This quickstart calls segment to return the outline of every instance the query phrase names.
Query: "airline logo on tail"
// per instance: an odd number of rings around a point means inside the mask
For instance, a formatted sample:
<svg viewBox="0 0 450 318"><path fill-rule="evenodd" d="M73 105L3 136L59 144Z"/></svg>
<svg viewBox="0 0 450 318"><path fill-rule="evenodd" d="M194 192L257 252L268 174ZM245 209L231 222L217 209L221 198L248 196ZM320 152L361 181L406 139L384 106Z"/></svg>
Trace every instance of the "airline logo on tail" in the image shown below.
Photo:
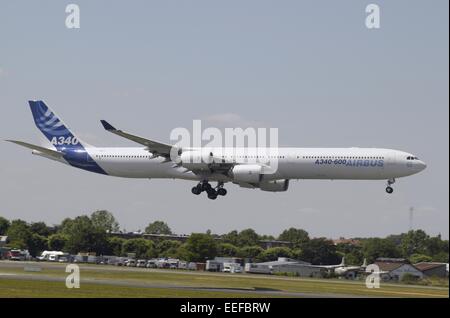
<svg viewBox="0 0 450 318"><path fill-rule="evenodd" d="M78 138L74 136L61 120L56 116L54 112L50 110L48 106L42 101L29 101L30 106L33 116L36 125L51 143L53 145L58 149L61 148L75 148L82 147Z"/></svg>

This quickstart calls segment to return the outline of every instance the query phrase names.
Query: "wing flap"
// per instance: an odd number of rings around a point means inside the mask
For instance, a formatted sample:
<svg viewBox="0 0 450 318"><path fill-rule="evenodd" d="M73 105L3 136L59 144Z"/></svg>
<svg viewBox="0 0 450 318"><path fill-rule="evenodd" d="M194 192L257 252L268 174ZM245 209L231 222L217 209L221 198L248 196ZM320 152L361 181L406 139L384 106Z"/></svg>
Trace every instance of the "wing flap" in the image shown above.
<svg viewBox="0 0 450 318"><path fill-rule="evenodd" d="M43 147L28 143L20 141L12 140L4 140L8 142L14 143L21 146L37 151L49 156L56 158L61 158L66 154L63 152L61 152L53 150Z"/></svg>

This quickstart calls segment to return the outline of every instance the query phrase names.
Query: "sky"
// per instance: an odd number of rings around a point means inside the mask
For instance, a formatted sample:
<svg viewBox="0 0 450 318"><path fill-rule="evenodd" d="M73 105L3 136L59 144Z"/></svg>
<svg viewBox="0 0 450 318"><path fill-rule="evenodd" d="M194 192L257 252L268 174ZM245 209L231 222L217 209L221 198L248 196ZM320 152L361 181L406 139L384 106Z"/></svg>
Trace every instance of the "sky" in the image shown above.
<svg viewBox="0 0 450 318"><path fill-rule="evenodd" d="M398 149L413 153L427 163L427 169L420 174L396 180L394 195L385 194L385 181L293 181L286 193L272 193L227 186L228 195L214 200L190 194L193 181L125 179L94 174L31 155L29 151L12 144L0 141L0 215L9 219L23 219L29 222L43 221L55 225L67 217L89 214L98 209L107 209L113 213L124 230L143 230L150 221L163 220L178 234L210 231L219 234L251 227L261 234L277 235L289 227L304 228L314 237L356 237L383 236L409 231L409 208L414 206L413 229L421 228L431 235L449 236L449 7L447 0L425 1L287 1L250 0L210 1L202 0L180 1L0 1L0 104L3 114L0 118L0 139L16 139L39 144L43 137L34 125L27 100L42 99L83 139L96 146L137 146L131 142L105 132L98 121L104 118L120 128L151 139L169 142L170 132L177 127L191 128L194 119L203 120L204 126L231 127L261 126L278 128L279 145L297 147L374 147ZM380 6L380 29L368 29L365 24L367 5L372 2ZM80 29L66 29L66 6L74 2L80 7Z"/></svg>

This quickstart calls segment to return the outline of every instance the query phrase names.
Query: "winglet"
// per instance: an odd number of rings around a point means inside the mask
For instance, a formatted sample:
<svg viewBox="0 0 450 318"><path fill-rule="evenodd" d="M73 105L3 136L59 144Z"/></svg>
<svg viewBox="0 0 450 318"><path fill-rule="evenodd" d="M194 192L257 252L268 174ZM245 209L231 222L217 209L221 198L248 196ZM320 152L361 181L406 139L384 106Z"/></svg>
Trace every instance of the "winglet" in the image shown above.
<svg viewBox="0 0 450 318"><path fill-rule="evenodd" d="M114 127L105 120L100 120L105 130L109 131L114 130L112 131L117 130Z"/></svg>

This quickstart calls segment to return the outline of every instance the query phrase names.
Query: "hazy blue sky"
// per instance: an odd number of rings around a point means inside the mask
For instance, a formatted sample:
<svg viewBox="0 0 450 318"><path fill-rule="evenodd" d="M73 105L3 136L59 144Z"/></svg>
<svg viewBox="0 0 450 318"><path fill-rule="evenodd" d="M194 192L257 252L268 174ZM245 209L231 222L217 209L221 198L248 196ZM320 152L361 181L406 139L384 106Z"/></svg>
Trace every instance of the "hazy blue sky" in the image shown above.
<svg viewBox="0 0 450 318"><path fill-rule="evenodd" d="M408 207L415 206L414 227L449 238L449 66L448 1L263 1L16 1L1 1L0 5L0 137L39 143L42 137L33 123L27 99L44 99L76 133L92 144L101 146L136 145L103 131L99 119L107 119L117 126L149 138L168 141L170 132L174 127L192 127L192 119L203 119L223 127L257 124L279 128L280 144L301 147L361 146L394 148L415 153L429 165L421 174L396 181L394 195L385 194L385 181L294 181L286 193L271 193L228 186L229 196L213 201L190 194L191 181L121 179L89 173L32 155L26 150L5 142L0 142L0 216L58 224L62 219L101 209L111 210L126 230L144 229L148 222L158 219L165 221L178 233L210 230L220 233L252 227L259 233L276 234L291 226L305 229L313 236L380 236L408 231ZM79 4L81 11L81 30L70 30L65 27L65 6L71 2ZM372 31L365 27L365 6L372 2L381 6L381 29Z"/></svg>

